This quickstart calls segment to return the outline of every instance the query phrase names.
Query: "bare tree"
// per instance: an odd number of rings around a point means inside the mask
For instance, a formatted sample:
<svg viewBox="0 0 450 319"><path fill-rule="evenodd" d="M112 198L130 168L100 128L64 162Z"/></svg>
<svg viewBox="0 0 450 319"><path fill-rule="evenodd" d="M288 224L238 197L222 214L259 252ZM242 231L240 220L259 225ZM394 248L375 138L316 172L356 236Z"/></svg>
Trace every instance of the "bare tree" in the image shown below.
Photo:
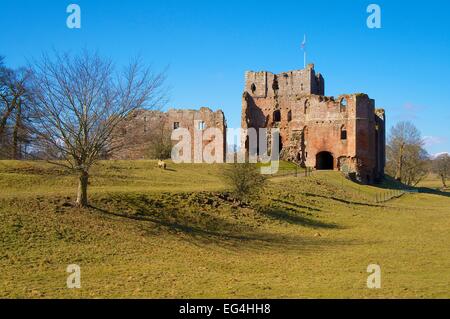
<svg viewBox="0 0 450 319"><path fill-rule="evenodd" d="M27 126L27 103L29 90L27 86L30 79L31 74L29 70L23 68L16 70L6 68L3 64L3 59L0 57L0 141L2 145L0 156L10 158L19 159L23 155L19 151L21 143L25 141L28 133Z"/></svg>
<svg viewBox="0 0 450 319"><path fill-rule="evenodd" d="M62 54L55 53L54 56L44 55L33 64L33 104L39 117L35 132L40 149L46 150L48 157L62 161L49 161L55 164L63 166L77 173L79 177L79 183L76 204L81 207L88 207L88 197L87 193L90 168L103 156L113 151L119 146L114 143L111 135L115 128L129 113L138 108L150 108L159 105L164 99L163 85L165 78L165 72L155 73L148 68L143 68L139 62L133 62L121 72L116 72L111 61L86 51L78 55Z"/></svg>
<svg viewBox="0 0 450 319"><path fill-rule="evenodd" d="M388 173L394 176L397 180L412 186L416 184L425 177L428 171L427 166L428 156L423 147L424 143L419 130L410 122L400 122L391 129L387 147L387 169Z"/></svg>
<svg viewBox="0 0 450 319"><path fill-rule="evenodd" d="M234 198L241 203L253 199L257 198L266 183L266 178L260 173L260 169L255 164L249 163L235 163L227 165L223 173L224 180L226 184L231 190Z"/></svg>
<svg viewBox="0 0 450 319"><path fill-rule="evenodd" d="M450 155L446 153L444 153L433 160L433 172L438 175L441 179L444 188L448 187L447 186L446 182L447 180L450 176Z"/></svg>
<svg viewBox="0 0 450 319"><path fill-rule="evenodd" d="M163 160L171 158L171 152L173 144L171 138L171 134L172 130L169 128L169 124L167 118L165 117L152 125L151 130L149 141L149 154L150 158L154 159Z"/></svg>

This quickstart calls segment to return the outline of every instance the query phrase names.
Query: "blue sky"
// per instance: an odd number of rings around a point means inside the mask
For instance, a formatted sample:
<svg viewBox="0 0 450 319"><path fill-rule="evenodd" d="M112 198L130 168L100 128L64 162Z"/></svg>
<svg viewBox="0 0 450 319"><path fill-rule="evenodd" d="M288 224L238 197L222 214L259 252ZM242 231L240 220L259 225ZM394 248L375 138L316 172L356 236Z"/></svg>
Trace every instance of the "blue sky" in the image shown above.
<svg viewBox="0 0 450 319"><path fill-rule="evenodd" d="M255 0L201 1L170 1L43 0L0 0L0 28L1 32L0 55L5 55L7 64L12 67L23 65L29 59L52 49L75 52L81 48L95 50L122 65L138 54L146 62L160 69L170 65L168 83L171 88L171 98L168 107L195 108L202 106L224 109L230 127L240 127L241 100L245 70L280 72L303 68L303 56L300 47L303 34L307 34L308 61L315 63L316 70L324 75L326 83L326 95L363 92L376 100L377 106L386 108L389 127L401 120L409 120L418 126L427 141L426 149L431 153L450 152L450 38L450 1L377 1L346 0L336 1L272 1ZM82 12L82 26L80 30L68 29L66 25L66 7L72 3L80 5ZM382 10L382 29L367 29L367 6L371 3L379 4Z"/></svg>

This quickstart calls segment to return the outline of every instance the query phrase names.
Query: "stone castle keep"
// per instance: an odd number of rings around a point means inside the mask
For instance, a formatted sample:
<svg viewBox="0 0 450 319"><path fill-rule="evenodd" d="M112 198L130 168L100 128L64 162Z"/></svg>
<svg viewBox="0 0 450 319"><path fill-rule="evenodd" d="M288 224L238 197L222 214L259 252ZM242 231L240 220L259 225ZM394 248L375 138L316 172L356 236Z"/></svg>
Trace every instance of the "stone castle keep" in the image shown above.
<svg viewBox="0 0 450 319"><path fill-rule="evenodd" d="M336 98L325 96L325 81L321 74L315 72L314 65L310 64L305 69L275 74L268 72L246 72L244 93L242 100L242 128L278 128L280 132L280 159L294 162L304 167L312 167L319 170L339 170L362 182L372 183L382 178L384 174L385 158L385 118L384 109L375 109L375 101L364 94L345 94ZM221 110L214 111L205 107L198 110L178 110L172 109L166 112L139 110L135 112L121 125L116 136L124 142L125 149L113 155L113 159L140 159L148 157L148 141L153 138L152 131L161 128L169 135L176 128L188 128L192 135L195 130L204 130L209 127L219 128L224 133L220 142L223 147L224 155L227 149L226 138L227 123L224 114ZM242 147L248 152L248 137Z"/></svg>
<svg viewBox="0 0 450 319"><path fill-rule="evenodd" d="M310 64L306 69L278 74L267 72L245 72L245 87L242 104L242 128L278 128L280 132L280 143L281 159L292 161L307 167L313 167L319 170L328 169L340 170L364 182L371 183L383 178L385 162L385 119L384 110L375 108L375 101L364 94L356 94L342 95L336 98L324 96L325 90L324 78L314 70L314 65ZM244 146L248 150L248 139Z"/></svg>

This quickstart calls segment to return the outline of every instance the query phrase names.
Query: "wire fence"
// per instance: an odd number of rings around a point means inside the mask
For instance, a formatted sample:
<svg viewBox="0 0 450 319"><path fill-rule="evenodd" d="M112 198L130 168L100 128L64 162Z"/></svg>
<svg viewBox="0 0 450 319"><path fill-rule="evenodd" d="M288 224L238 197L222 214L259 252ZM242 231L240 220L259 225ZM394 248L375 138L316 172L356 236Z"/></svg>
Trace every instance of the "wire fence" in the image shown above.
<svg viewBox="0 0 450 319"><path fill-rule="evenodd" d="M399 198L406 194L413 193L419 193L418 189L406 186L407 185L391 185L392 188L388 188L381 192L374 194L365 194L361 193L357 194L361 197L364 197L367 202L380 203L387 202L394 199ZM280 168L276 173L271 175L269 178L285 177L289 176L298 177L309 177L313 175L314 169L310 167L303 168L301 167L294 168ZM345 179L345 177L342 178Z"/></svg>
<svg viewBox="0 0 450 319"><path fill-rule="evenodd" d="M376 194L374 200L375 203L383 203L389 201L393 199L399 198L406 194L413 193L418 193L418 191L419 190L410 188L404 187L406 188L395 189L391 189L381 193Z"/></svg>
<svg viewBox="0 0 450 319"><path fill-rule="evenodd" d="M269 178L283 177L287 176L302 177L308 177L312 175L313 171L313 169L309 167L304 168L300 167L296 167L298 168L288 168L286 169L280 168L277 173L271 175Z"/></svg>

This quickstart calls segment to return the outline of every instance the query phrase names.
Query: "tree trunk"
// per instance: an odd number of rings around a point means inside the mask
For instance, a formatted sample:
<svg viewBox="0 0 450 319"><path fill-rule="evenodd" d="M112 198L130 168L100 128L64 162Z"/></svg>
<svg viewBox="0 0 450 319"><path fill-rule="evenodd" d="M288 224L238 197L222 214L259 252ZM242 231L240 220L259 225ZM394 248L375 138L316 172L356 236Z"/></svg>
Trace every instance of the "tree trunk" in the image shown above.
<svg viewBox="0 0 450 319"><path fill-rule="evenodd" d="M12 105L8 105L5 112L0 121L0 136L2 135L6 127L7 121L8 119L15 107L15 100L10 104Z"/></svg>
<svg viewBox="0 0 450 319"><path fill-rule="evenodd" d="M80 176L79 179L79 183L78 190L77 199L76 203L78 207L87 207L88 205L88 199L87 192L89 175L88 172L83 171Z"/></svg>
<svg viewBox="0 0 450 319"><path fill-rule="evenodd" d="M445 175L441 174L441 177L444 189L445 188L447 188L446 182L446 178Z"/></svg>
<svg viewBox="0 0 450 319"><path fill-rule="evenodd" d="M13 151L12 158L16 160L18 160L21 158L19 150L19 136L22 123L21 114L21 103L19 102L17 106L15 123L13 133Z"/></svg>
<svg viewBox="0 0 450 319"><path fill-rule="evenodd" d="M401 182L402 181L403 161L403 151L404 147L402 144L400 147L398 160L397 165L396 175L395 178L396 180Z"/></svg>

